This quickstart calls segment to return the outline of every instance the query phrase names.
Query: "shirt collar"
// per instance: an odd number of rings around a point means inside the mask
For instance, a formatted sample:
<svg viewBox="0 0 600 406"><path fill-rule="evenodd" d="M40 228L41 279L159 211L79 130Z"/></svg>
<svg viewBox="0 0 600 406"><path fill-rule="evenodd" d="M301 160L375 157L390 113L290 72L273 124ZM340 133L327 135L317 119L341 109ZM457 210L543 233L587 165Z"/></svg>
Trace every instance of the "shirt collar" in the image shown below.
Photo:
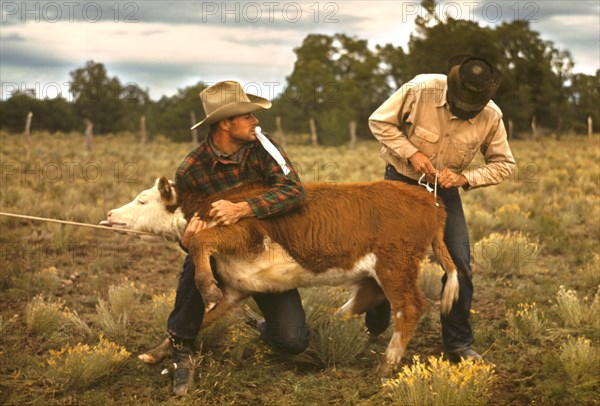
<svg viewBox="0 0 600 406"><path fill-rule="evenodd" d="M217 163L230 164L240 164L246 156L248 151L253 144L253 143L246 144L241 147L236 153L232 154L226 154L219 150L213 143L212 134L207 135L207 143L208 149L211 153L213 158L213 163L212 167L215 167Z"/></svg>
<svg viewBox="0 0 600 406"><path fill-rule="evenodd" d="M229 155L222 152L214 145L212 135L213 134L209 134L207 138L208 138L208 144L213 153L216 157L220 159L223 158L227 159L231 157L233 155Z"/></svg>

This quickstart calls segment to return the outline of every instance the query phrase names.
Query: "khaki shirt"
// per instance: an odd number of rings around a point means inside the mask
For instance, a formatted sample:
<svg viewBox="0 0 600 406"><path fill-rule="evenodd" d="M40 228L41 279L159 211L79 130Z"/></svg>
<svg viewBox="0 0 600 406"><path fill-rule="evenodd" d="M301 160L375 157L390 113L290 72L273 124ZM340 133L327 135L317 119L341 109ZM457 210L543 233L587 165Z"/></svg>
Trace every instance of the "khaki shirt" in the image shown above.
<svg viewBox="0 0 600 406"><path fill-rule="evenodd" d="M407 159L419 150L426 155L438 171L447 168L466 177L469 183L468 189L500 183L510 175L515 165L515 161L507 141L507 135L502 119L502 112L493 101L489 102L482 112L472 119L462 120L452 115L446 101L447 85L445 74L423 74L406 83L374 112L369 119L369 125L373 134L382 144L380 155L386 162L394 166L399 173L416 180L420 178L421 173L415 172ZM486 163L478 165L470 165L476 154L480 150Z"/></svg>

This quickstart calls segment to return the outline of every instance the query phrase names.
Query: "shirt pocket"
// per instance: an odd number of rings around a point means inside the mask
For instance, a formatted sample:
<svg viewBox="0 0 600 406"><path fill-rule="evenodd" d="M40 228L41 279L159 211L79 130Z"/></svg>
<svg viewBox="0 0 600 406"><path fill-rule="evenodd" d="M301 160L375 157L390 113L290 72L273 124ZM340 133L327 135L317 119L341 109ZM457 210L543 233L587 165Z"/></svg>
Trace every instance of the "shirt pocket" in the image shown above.
<svg viewBox="0 0 600 406"><path fill-rule="evenodd" d="M477 140L453 140L454 148L456 152L456 156L454 156L452 160L456 165L458 169L463 169L470 164L479 150L481 143Z"/></svg>
<svg viewBox="0 0 600 406"><path fill-rule="evenodd" d="M439 146L440 134L434 131L428 129L422 126L416 125L412 136L410 139L411 143L423 153L431 159L437 154Z"/></svg>

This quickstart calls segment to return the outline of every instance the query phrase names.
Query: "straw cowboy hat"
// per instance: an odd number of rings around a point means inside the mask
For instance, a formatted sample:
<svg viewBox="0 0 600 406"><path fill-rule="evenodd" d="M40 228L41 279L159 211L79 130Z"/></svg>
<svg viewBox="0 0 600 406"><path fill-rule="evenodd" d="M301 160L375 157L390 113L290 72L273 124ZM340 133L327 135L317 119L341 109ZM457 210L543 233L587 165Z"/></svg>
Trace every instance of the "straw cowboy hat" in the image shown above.
<svg viewBox="0 0 600 406"><path fill-rule="evenodd" d="M206 116L203 120L191 127L193 129L206 126L227 118L235 116L254 112L263 109L269 109L271 106L271 102L261 97L245 93L240 83L233 81L221 81L205 89L199 94Z"/></svg>
<svg viewBox="0 0 600 406"><path fill-rule="evenodd" d="M448 59L448 101L457 109L467 113L478 112L482 110L495 94L502 80L502 74L493 66L483 58L467 55L458 55Z"/></svg>

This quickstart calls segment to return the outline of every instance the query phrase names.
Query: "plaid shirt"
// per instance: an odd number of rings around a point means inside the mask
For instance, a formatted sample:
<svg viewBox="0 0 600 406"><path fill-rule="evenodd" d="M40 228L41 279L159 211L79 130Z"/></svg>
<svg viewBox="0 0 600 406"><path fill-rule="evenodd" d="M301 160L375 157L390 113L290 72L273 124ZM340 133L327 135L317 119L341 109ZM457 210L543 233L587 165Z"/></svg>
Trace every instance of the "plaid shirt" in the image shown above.
<svg viewBox="0 0 600 406"><path fill-rule="evenodd" d="M188 154L176 171L175 182L178 190L203 193L209 195L227 190L243 183L258 181L264 181L272 187L265 193L247 200L257 218L263 218L295 209L304 203L305 193L298 175L290 163L283 149L274 141L270 139L284 157L291 172L286 176L278 164L268 153L258 141L251 143L243 152L239 162L223 156L219 156L211 146L207 138L200 146Z"/></svg>

